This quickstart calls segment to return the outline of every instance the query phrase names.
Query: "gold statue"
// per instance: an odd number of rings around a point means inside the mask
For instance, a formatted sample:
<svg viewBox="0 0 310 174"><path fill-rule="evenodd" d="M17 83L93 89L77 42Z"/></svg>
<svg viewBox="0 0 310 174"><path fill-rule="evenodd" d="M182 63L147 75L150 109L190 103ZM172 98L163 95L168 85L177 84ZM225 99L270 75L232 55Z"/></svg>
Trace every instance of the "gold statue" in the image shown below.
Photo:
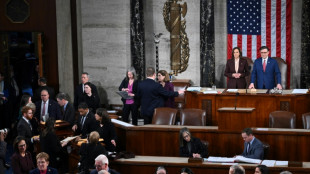
<svg viewBox="0 0 310 174"><path fill-rule="evenodd" d="M187 5L185 1L182 5L177 3L177 1L183 1L181 0L167 0L164 5L163 12L164 21L167 29L171 34L170 36L171 48L171 69L173 70L173 74L176 75L179 73L183 72L187 69L188 65L189 55L189 45L188 41L187 34L185 31L186 25L185 16L187 12ZM182 13L183 20L181 20L181 15Z"/></svg>

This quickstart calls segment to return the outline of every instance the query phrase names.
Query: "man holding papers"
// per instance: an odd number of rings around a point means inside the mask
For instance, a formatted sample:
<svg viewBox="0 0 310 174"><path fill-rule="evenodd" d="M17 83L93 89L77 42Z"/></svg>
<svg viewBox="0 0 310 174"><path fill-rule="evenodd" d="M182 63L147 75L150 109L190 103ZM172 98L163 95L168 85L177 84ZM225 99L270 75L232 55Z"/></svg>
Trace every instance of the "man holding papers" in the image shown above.
<svg viewBox="0 0 310 174"><path fill-rule="evenodd" d="M258 159L259 159L263 160L264 156L264 151L262 142L256 138L254 136L251 128L245 128L242 132L242 137L245 142L244 143L244 150L242 154L241 155L247 158Z"/></svg>

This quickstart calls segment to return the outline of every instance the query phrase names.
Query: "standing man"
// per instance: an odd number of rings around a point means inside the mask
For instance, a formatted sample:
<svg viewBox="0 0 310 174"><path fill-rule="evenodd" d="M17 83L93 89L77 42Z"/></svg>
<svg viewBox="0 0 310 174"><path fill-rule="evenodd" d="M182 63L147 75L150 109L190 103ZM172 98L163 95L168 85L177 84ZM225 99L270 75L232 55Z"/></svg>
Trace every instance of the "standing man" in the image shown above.
<svg viewBox="0 0 310 174"><path fill-rule="evenodd" d="M84 92L84 84L87 82L89 82L89 74L87 72L83 72L81 76L81 84L77 85L74 92L74 105L76 111L78 108L79 103L78 103ZM91 83L92 87L91 85L92 92L95 96L99 96L97 90L96 86L92 84Z"/></svg>
<svg viewBox="0 0 310 174"><path fill-rule="evenodd" d="M109 168L109 163L108 158L104 155L99 155L95 160L95 165L96 169L90 172L92 173L89 174L98 174L99 171L104 170L108 171L111 174L119 174L118 172L114 170Z"/></svg>
<svg viewBox="0 0 310 174"><path fill-rule="evenodd" d="M59 105L58 106L57 102L49 98L49 94L48 90L44 89L41 92L41 100L40 100L35 103L36 107L35 117L39 120L41 120L45 117L42 116L54 117L56 121L57 120L62 119L62 118Z"/></svg>
<svg viewBox="0 0 310 174"><path fill-rule="evenodd" d="M273 89L275 86L275 84L278 89L282 89L281 82L281 73L280 71L276 60L271 58L272 57L268 57L269 53L269 48L266 46L262 46L260 49L261 58L255 60L253 67L253 70L251 76L251 84L249 85L249 89L254 88L254 84L256 80L257 84L257 88L260 89ZM275 78L276 76L276 79L277 83L275 83Z"/></svg>
<svg viewBox="0 0 310 174"><path fill-rule="evenodd" d="M180 90L177 92L168 91L165 89L163 87L160 83L155 82L156 75L155 72L154 68L150 67L146 70L147 79L146 79L140 83L139 82L138 91L138 98L140 98L141 102L141 113L144 119L144 124L151 124L154 111L155 108L162 107L164 106L164 97L176 97L180 94L184 94L184 90Z"/></svg>
<svg viewBox="0 0 310 174"><path fill-rule="evenodd" d="M41 96L41 91L43 90L47 90L50 96L50 98L54 100L55 98L55 92L54 88L53 88L49 86L47 86L47 81L45 77L42 77L38 79L38 84L39 86L37 90L36 88L33 98L33 102L35 102L39 101L41 97L40 94Z"/></svg>
<svg viewBox="0 0 310 174"><path fill-rule="evenodd" d="M99 128L99 122L97 122L93 113L89 111L89 109L86 103L82 102L84 103L80 103L78 107L79 117L75 124L73 125L72 129L75 133L77 135L82 134L81 138L86 138L87 136L87 134L89 134L93 131L97 131Z"/></svg>
<svg viewBox="0 0 310 174"><path fill-rule="evenodd" d="M63 120L67 121L68 122L72 125L74 124L75 120L75 113L73 105L69 102L69 98L67 94L65 93L58 93L56 97L57 101L61 108L61 111Z"/></svg>
<svg viewBox="0 0 310 174"><path fill-rule="evenodd" d="M243 157L255 159L259 159L263 160L264 156L264 151L262 142L256 138L254 136L251 128L245 128L242 132L242 134L241 134L244 141L244 150L242 154L241 154Z"/></svg>

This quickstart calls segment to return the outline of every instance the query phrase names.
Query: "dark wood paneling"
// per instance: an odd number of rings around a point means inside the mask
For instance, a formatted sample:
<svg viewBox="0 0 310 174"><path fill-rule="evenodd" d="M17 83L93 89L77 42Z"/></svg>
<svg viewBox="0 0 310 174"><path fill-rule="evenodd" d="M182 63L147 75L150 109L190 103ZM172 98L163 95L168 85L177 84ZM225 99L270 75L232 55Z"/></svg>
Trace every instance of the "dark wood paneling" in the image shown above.
<svg viewBox="0 0 310 174"><path fill-rule="evenodd" d="M44 55L44 62L45 60L44 71L46 72L46 76L48 80L48 85L54 87L57 93L59 87L58 72L58 64L57 41L56 16L56 5L55 0L27 0L30 6L30 15L28 19L23 23L12 23L5 15L5 7L8 0L2 0L0 3L0 31L4 31L6 32L10 31L21 32L43 32L44 38L44 51L43 49Z"/></svg>
<svg viewBox="0 0 310 174"><path fill-rule="evenodd" d="M241 107L256 108L252 115L255 115L256 124L255 122L256 127L269 127L269 113L278 110L287 110L296 114L296 128L303 128L301 116L304 113L310 112L310 94L298 95L264 94L240 94L237 99L236 106ZM186 100L185 108L194 108L205 109L205 104L206 100L212 100L212 107L211 116L212 124L210 125L217 126L218 124L218 118L219 112L217 112L218 109L224 107L235 107L235 94L226 93L220 94L206 94L194 92L186 92L185 96Z"/></svg>

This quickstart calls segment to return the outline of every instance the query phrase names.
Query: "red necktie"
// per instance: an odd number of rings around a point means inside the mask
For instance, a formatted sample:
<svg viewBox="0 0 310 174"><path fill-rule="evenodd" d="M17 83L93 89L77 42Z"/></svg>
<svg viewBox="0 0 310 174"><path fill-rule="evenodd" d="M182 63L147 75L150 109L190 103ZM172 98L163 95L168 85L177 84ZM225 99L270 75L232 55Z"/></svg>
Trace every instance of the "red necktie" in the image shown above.
<svg viewBox="0 0 310 174"><path fill-rule="evenodd" d="M266 60L264 58L263 66L263 70L265 73L266 67Z"/></svg>
<svg viewBox="0 0 310 174"><path fill-rule="evenodd" d="M43 107L41 116L44 116L45 114L45 106L46 102L43 102Z"/></svg>

